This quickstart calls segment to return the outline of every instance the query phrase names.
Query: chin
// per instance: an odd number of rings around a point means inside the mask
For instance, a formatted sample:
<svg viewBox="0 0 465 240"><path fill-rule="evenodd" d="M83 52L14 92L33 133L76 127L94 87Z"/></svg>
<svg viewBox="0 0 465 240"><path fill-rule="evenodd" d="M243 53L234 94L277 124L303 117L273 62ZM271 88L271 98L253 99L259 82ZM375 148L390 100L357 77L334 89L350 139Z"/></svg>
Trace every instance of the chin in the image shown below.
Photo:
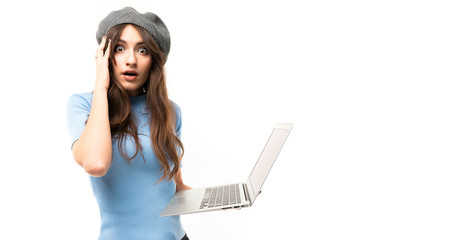
<svg viewBox="0 0 465 240"><path fill-rule="evenodd" d="M136 92L137 92L137 94L142 87L142 85L138 84L127 83L123 83L122 85L125 90L131 95L130 93L132 93Z"/></svg>

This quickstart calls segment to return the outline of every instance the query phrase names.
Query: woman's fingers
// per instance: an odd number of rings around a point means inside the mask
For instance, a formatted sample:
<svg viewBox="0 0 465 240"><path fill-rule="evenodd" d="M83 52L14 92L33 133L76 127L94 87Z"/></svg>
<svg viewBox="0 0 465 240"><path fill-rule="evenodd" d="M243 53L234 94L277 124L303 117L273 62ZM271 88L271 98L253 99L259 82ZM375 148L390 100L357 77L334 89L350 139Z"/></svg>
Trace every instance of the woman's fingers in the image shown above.
<svg viewBox="0 0 465 240"><path fill-rule="evenodd" d="M96 59L100 57L101 59L102 57L105 58L107 60L108 60L111 48L111 39L108 40L108 44L106 50L105 48L104 50L105 46L106 37L104 36L100 44L97 49L97 51L95 57Z"/></svg>
<svg viewBox="0 0 465 240"><path fill-rule="evenodd" d="M105 46L107 38L103 37L101 42L97 48L97 51L95 56L96 64L96 84L95 89L101 89L108 90L109 86L109 69L108 67L109 61L108 61L111 49L111 41L112 40L108 39L108 43L106 48L105 50Z"/></svg>
<svg viewBox="0 0 465 240"><path fill-rule="evenodd" d="M102 40L97 49L96 55L95 58L101 57L105 54L103 54L103 49L104 49L106 37L104 36L103 35Z"/></svg>
<svg viewBox="0 0 465 240"><path fill-rule="evenodd" d="M111 47L111 39L108 40L108 45L106 49L104 54L104 58L108 60Z"/></svg>

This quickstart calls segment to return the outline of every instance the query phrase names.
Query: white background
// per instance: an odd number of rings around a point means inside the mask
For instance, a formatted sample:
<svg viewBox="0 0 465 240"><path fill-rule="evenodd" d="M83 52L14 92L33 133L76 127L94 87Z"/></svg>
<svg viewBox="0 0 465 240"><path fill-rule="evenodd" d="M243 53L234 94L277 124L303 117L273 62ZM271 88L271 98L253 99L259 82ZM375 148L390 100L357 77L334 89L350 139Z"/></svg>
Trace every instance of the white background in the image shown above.
<svg viewBox="0 0 465 240"><path fill-rule="evenodd" d="M152 11L162 18L171 32L172 46L166 67L170 97L183 109L183 139L185 150L183 173L185 182L194 187L245 180L276 122L291 122L295 125L254 206L244 210L186 215L181 218L190 239L465 239L465 209L465 96L464 92L465 36L465 9L460 1L296 1L96 1L41 1L17 1L1 4L0 70L1 102L0 239L97 239L100 221L98 210L86 173L72 160L66 122L66 101L72 93L91 91L95 80L94 56L97 45L95 34L99 21L111 11L130 5L141 12Z"/></svg>

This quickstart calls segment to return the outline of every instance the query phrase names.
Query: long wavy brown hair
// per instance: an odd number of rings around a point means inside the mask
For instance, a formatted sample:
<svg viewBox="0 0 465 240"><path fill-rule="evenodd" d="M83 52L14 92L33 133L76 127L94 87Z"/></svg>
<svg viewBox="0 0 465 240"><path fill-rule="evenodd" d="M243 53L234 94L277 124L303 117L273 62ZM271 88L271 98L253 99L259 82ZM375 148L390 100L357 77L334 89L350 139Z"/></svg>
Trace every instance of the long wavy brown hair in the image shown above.
<svg viewBox="0 0 465 240"><path fill-rule="evenodd" d="M162 167L163 175L159 182L167 177L170 181L179 171L180 163L184 153L184 148L182 143L176 134L176 115L173 106L168 97L164 67L167 57L159 48L158 45L149 33L143 28L136 25L132 25L137 29L144 41L152 58L152 63L149 78L143 86L146 92L146 105L147 109L150 114L150 136L152 148ZM132 116L129 96L123 86L118 82L113 74L112 64L109 64L110 82L108 93L109 113L109 117L112 136L118 140L118 148L123 157L129 162L136 157L138 153L142 153L142 147L139 140L137 126ZM113 43L117 43L124 28L128 24L121 24L115 26L108 31L106 46L108 46L108 38ZM136 146L136 152L130 157L122 145L129 135L133 138ZM110 50L110 59L115 65L114 53L113 49ZM170 167L170 161L174 164L173 168Z"/></svg>

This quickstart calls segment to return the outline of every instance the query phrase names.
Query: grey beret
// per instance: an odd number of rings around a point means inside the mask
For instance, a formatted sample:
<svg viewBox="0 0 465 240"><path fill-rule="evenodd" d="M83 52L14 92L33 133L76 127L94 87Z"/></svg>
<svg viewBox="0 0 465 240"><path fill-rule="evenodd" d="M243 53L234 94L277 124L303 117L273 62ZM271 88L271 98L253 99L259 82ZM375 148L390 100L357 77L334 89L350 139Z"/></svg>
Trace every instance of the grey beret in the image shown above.
<svg viewBox="0 0 465 240"><path fill-rule="evenodd" d="M156 14L149 12L142 14L137 11L134 8L128 7L123 8L123 9L111 12L108 16L103 19L100 23L96 34L97 42L100 43L103 36L105 36L109 30L116 25L128 23L137 25L147 30L151 35L159 47L162 52L165 53L166 57L168 56L170 49L170 36L169 32L167 28L163 22Z"/></svg>

